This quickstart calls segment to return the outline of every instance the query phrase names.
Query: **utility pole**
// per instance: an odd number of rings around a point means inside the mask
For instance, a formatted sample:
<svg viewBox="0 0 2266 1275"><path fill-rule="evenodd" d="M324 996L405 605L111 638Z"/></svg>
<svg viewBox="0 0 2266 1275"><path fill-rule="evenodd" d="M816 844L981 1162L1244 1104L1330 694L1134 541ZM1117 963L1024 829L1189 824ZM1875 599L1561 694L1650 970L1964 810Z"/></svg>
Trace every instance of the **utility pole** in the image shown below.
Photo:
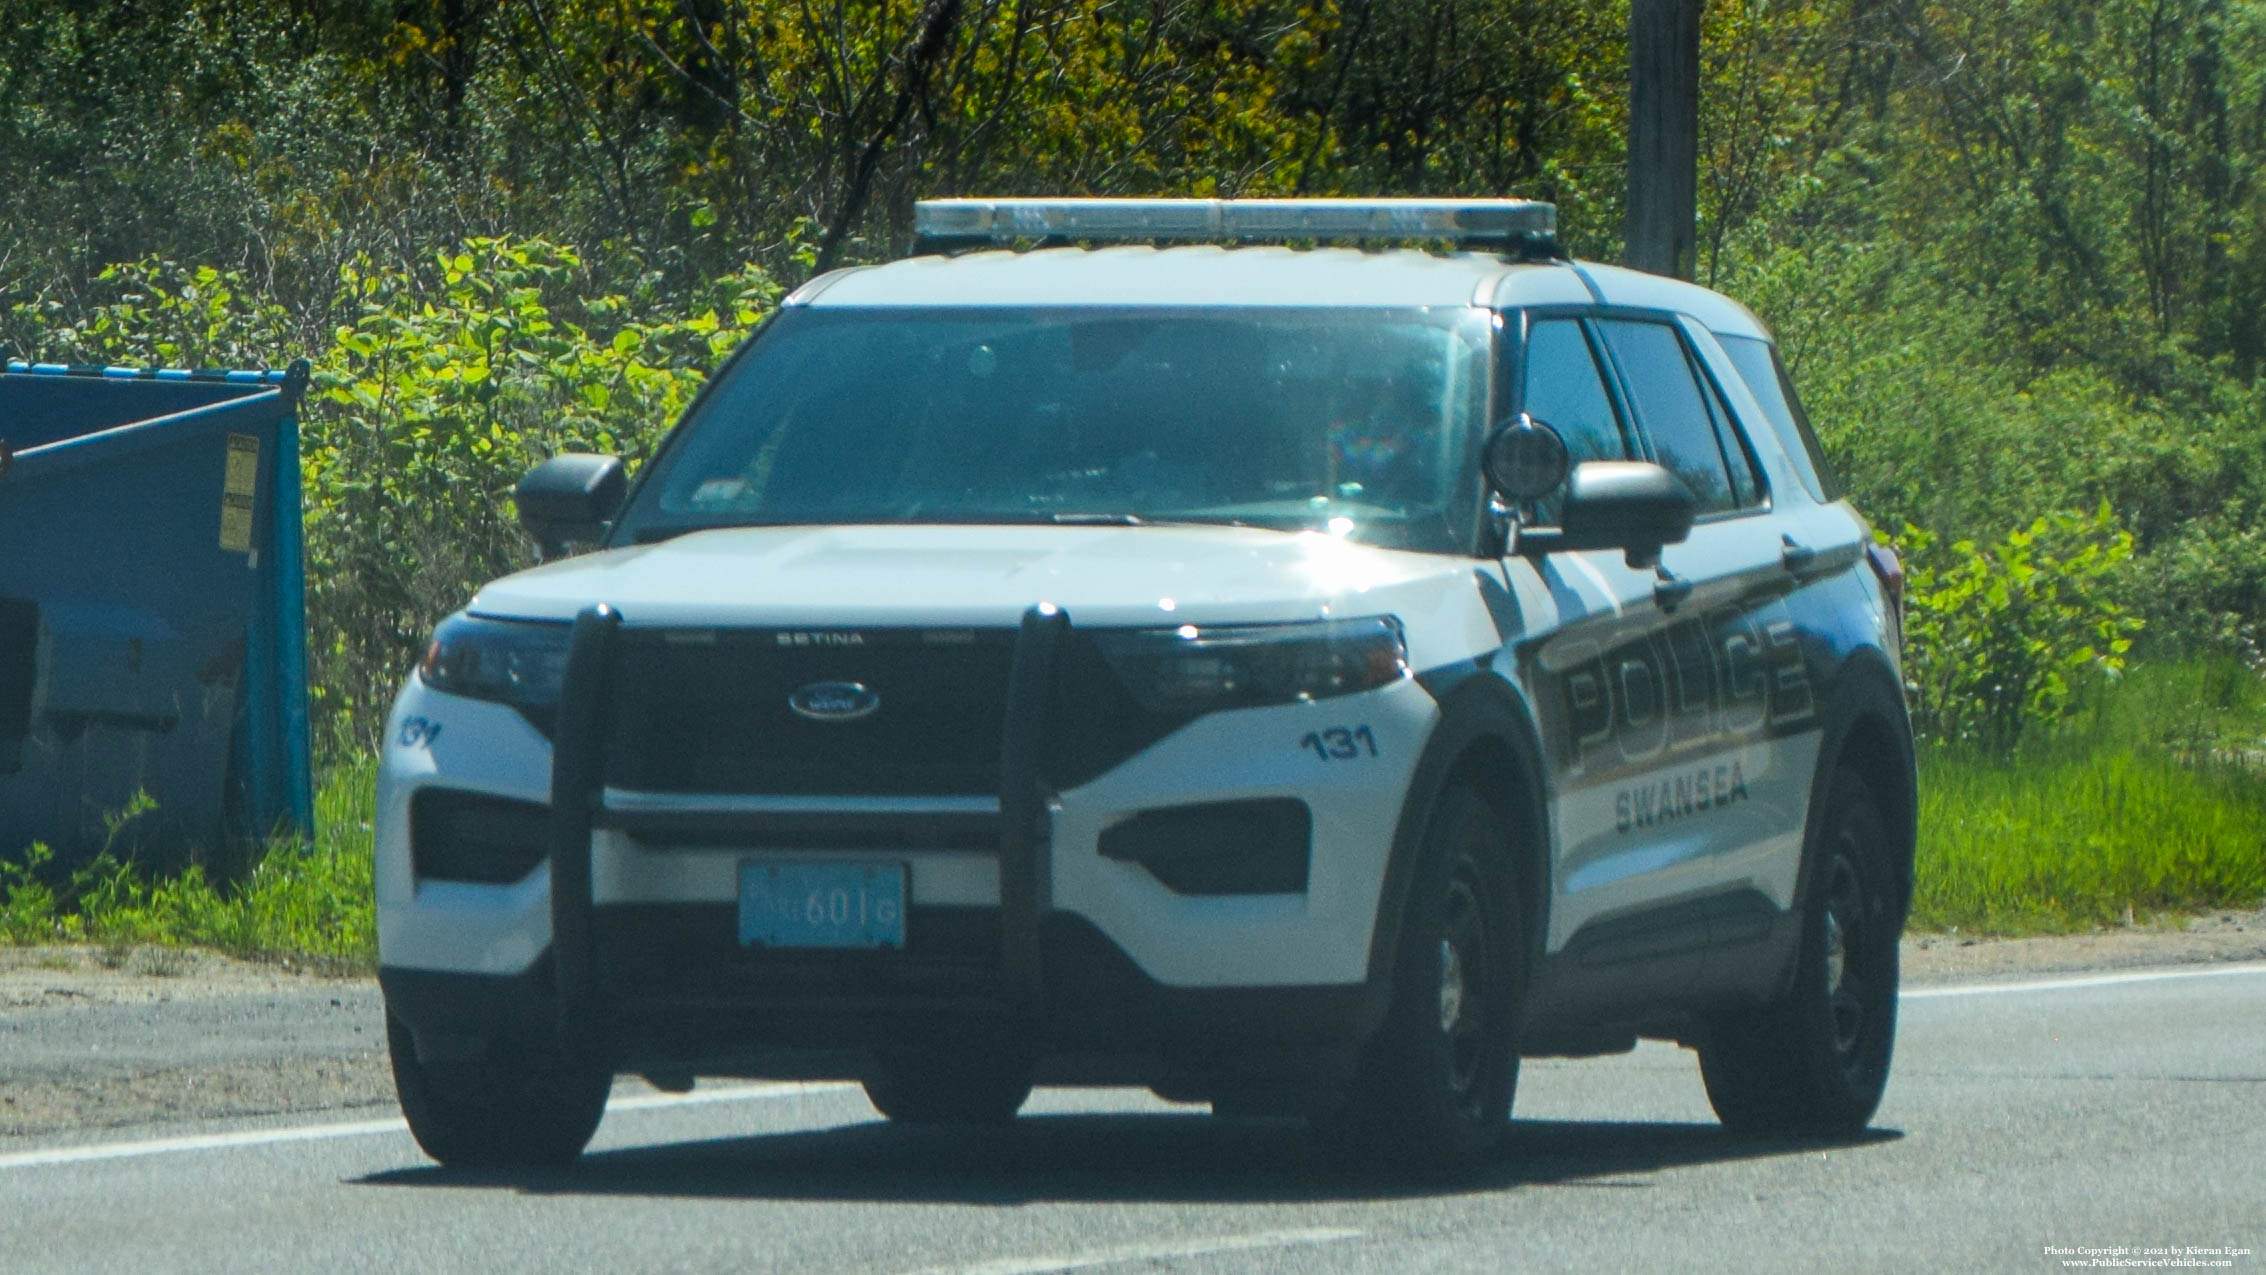
<svg viewBox="0 0 2266 1275"><path fill-rule="evenodd" d="M1631 0L1629 32L1631 78L1624 263L1636 270L1687 279L1693 276L1696 247L1696 205L1700 0Z"/></svg>

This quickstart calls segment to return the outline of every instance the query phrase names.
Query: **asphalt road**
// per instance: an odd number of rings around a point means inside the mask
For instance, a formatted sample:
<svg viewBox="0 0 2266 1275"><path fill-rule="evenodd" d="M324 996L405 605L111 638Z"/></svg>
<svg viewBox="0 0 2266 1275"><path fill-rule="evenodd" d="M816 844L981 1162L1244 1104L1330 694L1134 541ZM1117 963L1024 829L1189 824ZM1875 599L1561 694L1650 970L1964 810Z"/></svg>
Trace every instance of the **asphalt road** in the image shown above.
<svg viewBox="0 0 2266 1275"><path fill-rule="evenodd" d="M679 1099L621 1089L591 1153L569 1171L502 1178L434 1168L386 1110L0 1139L0 1271L694 1271L848 1271L1031 1275L1041 1272L1357 1272L1597 1270L2050 1271L2092 1256L2149 1262L2148 1248L2178 1247L2183 1259L2259 1273L2266 1242L2266 963L1929 989L1908 995L1890 1096L1867 1137L1829 1145L1734 1140L1713 1124L1691 1055L1660 1045L1604 1061L1528 1063L1519 1096L1515 1151L1500 1167L1451 1184L1329 1170L1291 1127L1226 1122L1125 1091L1043 1091L1012 1129L978 1133L892 1130L847 1086L715 1086Z"/></svg>

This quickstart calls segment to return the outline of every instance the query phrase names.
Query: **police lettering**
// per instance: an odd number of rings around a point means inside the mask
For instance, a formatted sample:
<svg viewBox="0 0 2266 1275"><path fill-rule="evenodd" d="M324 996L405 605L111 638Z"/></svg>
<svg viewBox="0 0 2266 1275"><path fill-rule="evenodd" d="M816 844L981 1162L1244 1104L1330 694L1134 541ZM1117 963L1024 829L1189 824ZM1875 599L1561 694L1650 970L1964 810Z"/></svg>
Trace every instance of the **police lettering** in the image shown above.
<svg viewBox="0 0 2266 1275"><path fill-rule="evenodd" d="M1797 630L1779 604L1746 614L1728 608L1615 647L1567 670L1563 678L1571 769L1577 774L1596 764L1641 764L1692 745L1793 727L1814 716L1815 706Z"/></svg>

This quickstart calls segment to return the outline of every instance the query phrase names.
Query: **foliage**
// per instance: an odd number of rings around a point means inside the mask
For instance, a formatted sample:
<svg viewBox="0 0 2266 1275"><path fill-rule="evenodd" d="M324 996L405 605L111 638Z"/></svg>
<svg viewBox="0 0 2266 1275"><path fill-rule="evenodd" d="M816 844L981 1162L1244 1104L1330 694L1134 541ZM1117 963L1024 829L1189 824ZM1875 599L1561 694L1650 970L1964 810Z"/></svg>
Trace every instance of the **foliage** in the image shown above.
<svg viewBox="0 0 2266 1275"><path fill-rule="evenodd" d="M1914 729L1929 739L2007 752L2033 727L2063 719L2091 679L2120 672L2141 622L2115 600L2116 577L2132 556L2132 541L2104 504L2091 518L2048 514L1987 548L1965 539L1946 545L1930 533L1909 525L1900 541L1907 573L1907 675L1914 685Z"/></svg>
<svg viewBox="0 0 2266 1275"><path fill-rule="evenodd" d="M333 769L326 776L315 803L320 839L310 847L288 838L275 840L241 880L216 883L201 864L168 876L153 875L132 859L119 859L108 849L56 886L44 880L52 855L36 843L21 862L0 862L0 942L194 945L254 957L308 957L366 970L375 958L371 831L375 767L366 761ZM144 796L107 819L113 844L126 823L153 808Z"/></svg>
<svg viewBox="0 0 2266 1275"><path fill-rule="evenodd" d="M933 194L1521 194L1554 199L1577 252L1616 256L1625 166L1626 6L1539 0L563 0L537 5L447 1L190 0L172 5L12 0L0 48L0 344L12 355L77 361L278 366L304 353L319 369L306 423L312 653L329 739L368 742L391 686L432 623L485 577L524 562L507 491L526 464L567 446L647 450L710 365L768 311L780 284L907 246L912 201ZM1904 527L1927 589L1976 589L1981 617L1916 612L1924 718L1938 735L2006 745L2058 713L2142 620L2150 659L2266 645L2266 0L1713 0L1703 8L1699 272L1775 326L1829 455L1877 525ZM2014 542L2106 504L2130 538L2074 562ZM2055 611L2098 595L2119 605L2113 636Z"/></svg>
<svg viewBox="0 0 2266 1275"><path fill-rule="evenodd" d="M573 250L540 240L475 239L437 256L431 278L356 262L341 273L353 315L318 368L308 411L305 456L314 681L338 725L367 735L434 621L463 602L480 582L529 563L510 500L511 488L533 462L562 451L598 451L638 461L689 401L709 368L770 311L778 290L753 266L709 285L704 307L690 314L658 316L649 297L597 290L592 273Z"/></svg>
<svg viewBox="0 0 2266 1275"><path fill-rule="evenodd" d="M72 297L49 293L14 303L0 320L0 327L47 360L122 366L189 367L259 367L298 343L288 316L271 300L262 297L244 274L147 257L102 268L88 289Z"/></svg>

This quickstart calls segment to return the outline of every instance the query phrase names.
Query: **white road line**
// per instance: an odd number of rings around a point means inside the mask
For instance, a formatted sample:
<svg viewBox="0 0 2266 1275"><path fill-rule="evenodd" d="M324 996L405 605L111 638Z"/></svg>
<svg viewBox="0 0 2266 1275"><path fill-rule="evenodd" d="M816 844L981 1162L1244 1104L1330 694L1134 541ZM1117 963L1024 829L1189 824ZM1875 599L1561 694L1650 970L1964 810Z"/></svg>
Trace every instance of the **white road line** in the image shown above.
<svg viewBox="0 0 2266 1275"><path fill-rule="evenodd" d="M269 1130L249 1130L226 1133L79 1146L0 1154L0 1170L47 1167L76 1163L144 1157L164 1154L364 1136L405 1131L406 1126L400 1118Z"/></svg>
<svg viewBox="0 0 2266 1275"><path fill-rule="evenodd" d="M2207 967L2191 967L2038 980L1904 989L1899 999L1910 1000L2067 990L2189 979L2266 975L2266 962L2249 962Z"/></svg>
<svg viewBox="0 0 2266 1275"><path fill-rule="evenodd" d="M147 1140L62 1147L0 1154L0 1171L184 1153L380 1135L407 1132L404 1120L397 1118L251 1130ZM610 1100L608 1114L724 1103L769 1100L857 1088L843 1082L797 1082L731 1086L686 1094L650 1094Z"/></svg>
<svg viewBox="0 0 2266 1275"><path fill-rule="evenodd" d="M1261 1232L1090 1250L1082 1253L1001 1258L958 1265L925 1268L907 1275L1050 1275L1121 1264L1139 1263L1267 1249L1335 1243L1363 1237L1362 1230L1327 1227Z"/></svg>

